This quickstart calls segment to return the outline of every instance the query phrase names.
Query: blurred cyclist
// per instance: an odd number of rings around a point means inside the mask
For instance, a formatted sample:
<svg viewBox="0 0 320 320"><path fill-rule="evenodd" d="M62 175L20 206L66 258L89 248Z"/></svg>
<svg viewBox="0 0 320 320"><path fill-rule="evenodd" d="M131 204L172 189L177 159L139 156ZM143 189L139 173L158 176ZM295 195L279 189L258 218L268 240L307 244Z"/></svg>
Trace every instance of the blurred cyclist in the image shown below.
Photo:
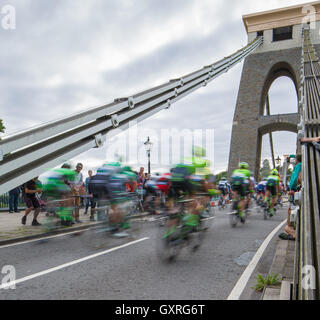
<svg viewBox="0 0 320 320"><path fill-rule="evenodd" d="M251 172L249 171L249 167L248 163L244 162L243 162L239 164L239 169L237 169L233 172L232 177L232 182L233 199L238 199L236 198L240 197L240 211L239 215L241 220L241 222L245 222L244 218L244 214L247 203L247 193L249 189L251 186L251 182L250 180L251 176Z"/></svg>
<svg viewBox="0 0 320 320"><path fill-rule="evenodd" d="M128 201L127 192L127 183L130 183L135 177L134 173L130 171L128 167L122 168L120 163L107 163L102 168L98 169L97 174L91 178L88 186L90 194L97 200L98 205L98 219L103 218L105 210L99 210L101 208L105 209L110 203L109 223L114 227L115 236L120 235L126 236L128 234L122 233L117 233L122 229L126 229L130 226L124 221L125 212L121 209L121 204Z"/></svg>
<svg viewBox="0 0 320 320"><path fill-rule="evenodd" d="M171 218L167 225L169 228L166 236L169 236L175 232L175 228L179 219L177 216L178 210L175 206L175 202L177 201L183 196L185 200L190 200L188 207L188 214L184 218L184 224L191 227L195 227L199 226L200 218L200 214L205 208L206 204L210 202L210 197L208 196L202 195L196 198L195 195L198 193L207 193L210 189L211 184L208 178L210 175L210 162L204 158L206 155L206 150L200 147L195 147L193 151L194 155L192 158L187 158L171 170L172 176L170 190L168 196L169 197L168 206L169 214Z"/></svg>
<svg viewBox="0 0 320 320"><path fill-rule="evenodd" d="M44 179L43 189L44 195L46 199L47 205L47 211L53 211L61 220L61 225L68 226L74 225L72 214L72 210L74 206L74 201L72 195L72 191L70 185L76 178L76 171L69 169L61 168L51 170L47 173Z"/></svg>
<svg viewBox="0 0 320 320"><path fill-rule="evenodd" d="M267 181L265 180L262 181L258 184L256 188L257 198L257 202L258 204L262 204L264 200L265 196L266 188Z"/></svg>
<svg viewBox="0 0 320 320"><path fill-rule="evenodd" d="M268 178L267 179L266 190L266 195L265 202L269 201L270 207L270 215L273 216L274 214L274 206L276 205L277 201L277 195L279 194L280 180L278 171L275 169L273 170L272 170Z"/></svg>

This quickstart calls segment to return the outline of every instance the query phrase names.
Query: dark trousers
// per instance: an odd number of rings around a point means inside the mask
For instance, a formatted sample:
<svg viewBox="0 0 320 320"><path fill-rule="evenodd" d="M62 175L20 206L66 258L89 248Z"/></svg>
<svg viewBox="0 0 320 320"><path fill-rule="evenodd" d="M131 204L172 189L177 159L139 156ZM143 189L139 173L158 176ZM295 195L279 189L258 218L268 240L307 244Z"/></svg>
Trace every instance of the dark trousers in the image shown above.
<svg viewBox="0 0 320 320"><path fill-rule="evenodd" d="M17 212L18 210L18 204L19 194L10 194L9 197L9 211L13 211Z"/></svg>
<svg viewBox="0 0 320 320"><path fill-rule="evenodd" d="M85 210L88 211L89 205L90 203L91 209L91 213L94 208L95 210L96 205L96 199L94 198L86 198L86 203Z"/></svg>

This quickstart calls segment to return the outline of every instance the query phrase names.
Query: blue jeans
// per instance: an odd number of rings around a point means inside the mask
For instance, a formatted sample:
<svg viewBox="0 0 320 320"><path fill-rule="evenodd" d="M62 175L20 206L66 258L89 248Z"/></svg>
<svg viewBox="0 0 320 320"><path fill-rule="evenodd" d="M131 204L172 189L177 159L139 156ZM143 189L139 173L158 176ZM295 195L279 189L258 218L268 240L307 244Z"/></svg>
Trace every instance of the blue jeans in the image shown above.
<svg viewBox="0 0 320 320"><path fill-rule="evenodd" d="M19 195L17 194L13 194L9 195L9 210L10 212L13 211L17 212L18 210L18 203Z"/></svg>

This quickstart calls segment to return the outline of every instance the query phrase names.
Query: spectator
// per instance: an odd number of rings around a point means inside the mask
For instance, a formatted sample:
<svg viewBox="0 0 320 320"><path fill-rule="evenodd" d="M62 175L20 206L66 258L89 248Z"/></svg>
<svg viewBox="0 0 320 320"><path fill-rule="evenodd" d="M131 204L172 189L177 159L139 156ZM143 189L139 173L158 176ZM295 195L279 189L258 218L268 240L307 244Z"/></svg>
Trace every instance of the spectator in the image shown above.
<svg viewBox="0 0 320 320"><path fill-rule="evenodd" d="M315 147L319 152L320 150L320 137L315 137L317 138L305 138L301 139L301 143L303 144L308 143L312 144L314 148Z"/></svg>
<svg viewBox="0 0 320 320"><path fill-rule="evenodd" d="M75 178L75 180L70 183L73 196L74 196L74 207L75 205L74 213L75 223L82 223L82 221L80 221L80 208L81 198L80 200L81 194L81 190L84 185L83 179L83 175L81 172L83 168L83 164L79 163L76 166L76 170L77 175Z"/></svg>
<svg viewBox="0 0 320 320"><path fill-rule="evenodd" d="M294 193L298 191L298 187L301 183L302 167L302 157L301 155L297 155L296 160L296 165L290 181L289 190L290 195L294 197ZM293 202L290 202L288 213L287 225L285 229L286 233L282 233L279 237L284 240L290 240L294 241L296 238L296 231L290 222L291 211L293 206Z"/></svg>
<svg viewBox="0 0 320 320"><path fill-rule="evenodd" d="M9 213L15 213L13 212L19 213L18 206L18 201L21 189L19 188L21 187L17 187L9 191Z"/></svg>
<svg viewBox="0 0 320 320"><path fill-rule="evenodd" d="M145 180L144 168L142 167L141 166L140 171L137 177L137 183L141 185L143 185Z"/></svg>
<svg viewBox="0 0 320 320"><path fill-rule="evenodd" d="M66 169L71 169L71 165L67 163L66 163L62 165L61 168Z"/></svg>
<svg viewBox="0 0 320 320"><path fill-rule="evenodd" d="M85 214L86 214L88 213L89 203L91 208L90 213L90 221L95 221L94 217L94 213L96 205L95 200L93 196L92 194L90 198L86 198ZM85 186L87 193L87 195L90 195L89 188L89 183L92 178L93 174L92 170L89 170L88 173L89 176L86 178L85 182Z"/></svg>
<svg viewBox="0 0 320 320"><path fill-rule="evenodd" d="M36 196L37 193L41 193L43 189L39 188L40 184L39 180L38 182L38 177L36 177L26 183L25 186L25 197L27 208L23 217L21 221L24 226L26 223L27 217L30 213L30 212L34 210L34 218L32 224L32 226L38 226L42 225L37 221L37 218L40 212L40 203L37 197Z"/></svg>

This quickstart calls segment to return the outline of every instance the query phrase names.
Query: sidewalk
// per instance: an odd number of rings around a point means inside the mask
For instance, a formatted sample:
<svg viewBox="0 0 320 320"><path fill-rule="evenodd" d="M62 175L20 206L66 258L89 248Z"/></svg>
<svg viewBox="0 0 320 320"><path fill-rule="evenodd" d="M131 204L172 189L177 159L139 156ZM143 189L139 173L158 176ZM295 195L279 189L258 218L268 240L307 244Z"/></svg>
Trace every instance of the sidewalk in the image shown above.
<svg viewBox="0 0 320 320"><path fill-rule="evenodd" d="M55 233L59 233L70 232L94 226L102 222L90 222L90 214L84 215L84 209L80 209L80 220L84 223L76 224L71 227L58 227L54 232L50 232L42 226L38 227L34 227L31 225L33 218L33 212L28 216L26 225L22 225L21 219L24 215L24 210L19 213L8 214L10 212L0 212L0 245L21 241L34 238L45 235ZM41 223L45 223L47 217L45 212L41 212L37 220Z"/></svg>
<svg viewBox="0 0 320 320"><path fill-rule="evenodd" d="M94 227L105 222L98 222L100 221L92 222L90 220L90 209L87 215L84 214L85 210L84 208L80 210L80 219L83 223L76 224L70 227L60 226L53 230L55 231L49 231L43 226L35 227L31 225L33 218L33 212L29 214L27 220L26 225L22 225L21 220L24 215L25 211L24 209L19 213L15 213L9 214L9 212L0 212L0 246L17 242L24 241L57 234L67 233ZM42 224L44 224L48 218L46 216L46 212L41 212L39 215L37 220ZM130 216L130 219L142 218L151 215L148 213L141 213L141 214ZM96 213L95 218L96 220Z"/></svg>

